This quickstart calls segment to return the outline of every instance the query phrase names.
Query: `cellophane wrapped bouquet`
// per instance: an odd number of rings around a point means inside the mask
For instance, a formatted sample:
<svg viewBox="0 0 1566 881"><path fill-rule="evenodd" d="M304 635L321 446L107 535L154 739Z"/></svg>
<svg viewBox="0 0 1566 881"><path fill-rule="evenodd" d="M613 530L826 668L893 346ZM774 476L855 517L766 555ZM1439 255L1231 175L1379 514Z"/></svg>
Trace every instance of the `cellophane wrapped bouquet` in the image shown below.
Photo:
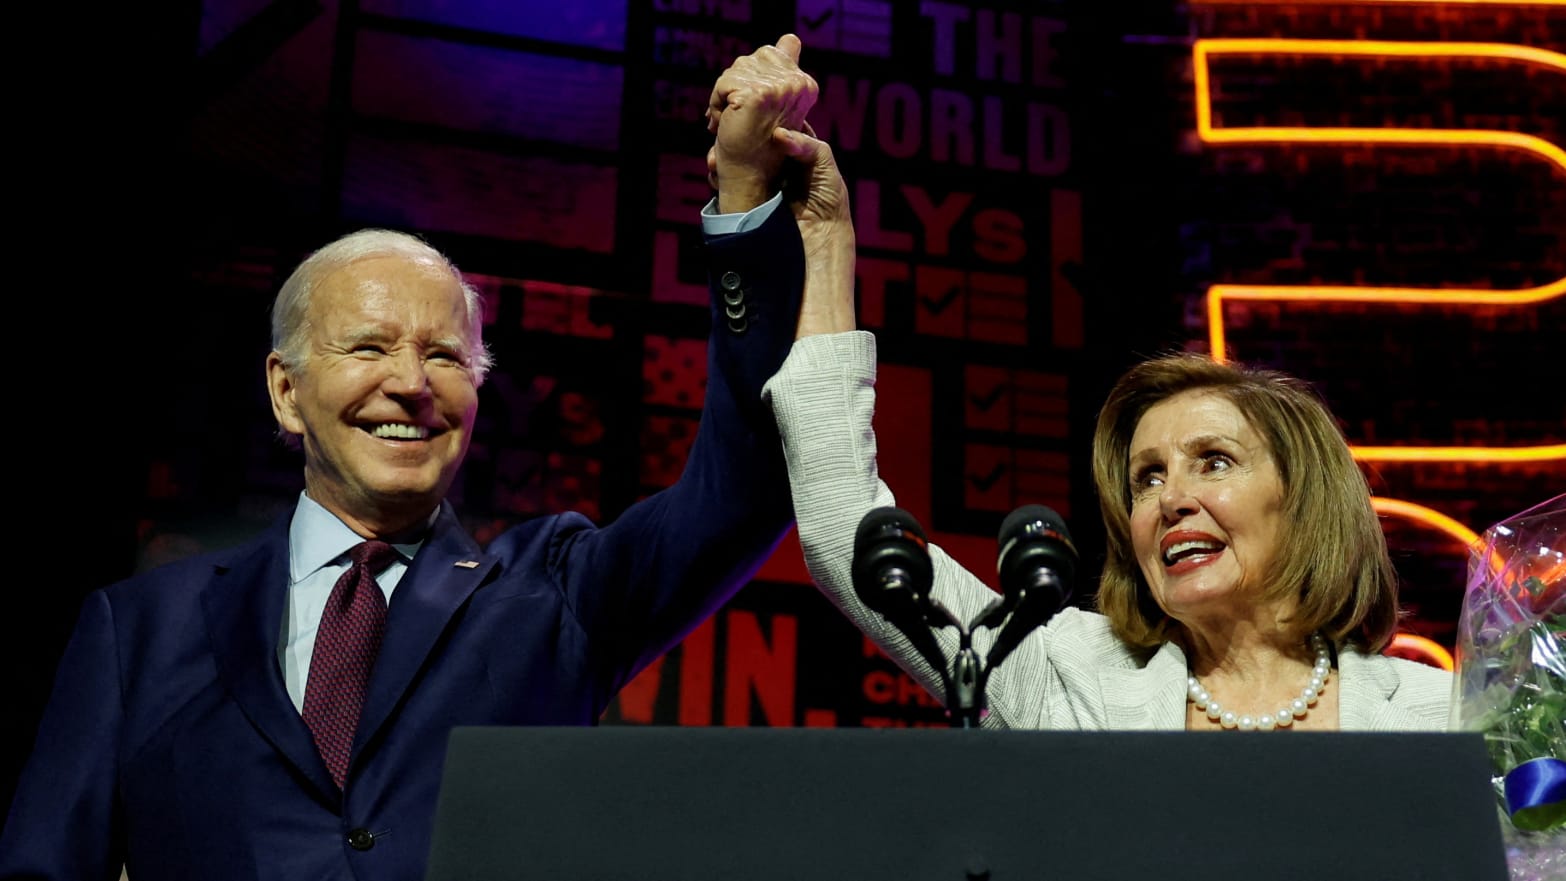
<svg viewBox="0 0 1566 881"><path fill-rule="evenodd" d="M1566 880L1566 493L1489 527L1470 557L1468 581L1457 633L1456 723L1459 729L1482 732L1490 754L1497 803L1513 881Z"/></svg>

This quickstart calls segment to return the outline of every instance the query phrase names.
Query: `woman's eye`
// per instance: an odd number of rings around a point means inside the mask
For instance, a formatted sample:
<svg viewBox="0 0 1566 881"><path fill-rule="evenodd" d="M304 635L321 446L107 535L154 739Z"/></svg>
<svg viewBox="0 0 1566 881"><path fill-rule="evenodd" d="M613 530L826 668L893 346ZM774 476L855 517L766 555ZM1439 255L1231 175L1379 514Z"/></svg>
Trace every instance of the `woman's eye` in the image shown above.
<svg viewBox="0 0 1566 881"><path fill-rule="evenodd" d="M1205 457L1208 469L1211 470L1227 470L1233 463L1231 459L1225 454L1221 453L1208 453Z"/></svg>
<svg viewBox="0 0 1566 881"><path fill-rule="evenodd" d="M362 343L354 347L352 351L355 353L376 354L382 354L384 351L381 346L376 344Z"/></svg>

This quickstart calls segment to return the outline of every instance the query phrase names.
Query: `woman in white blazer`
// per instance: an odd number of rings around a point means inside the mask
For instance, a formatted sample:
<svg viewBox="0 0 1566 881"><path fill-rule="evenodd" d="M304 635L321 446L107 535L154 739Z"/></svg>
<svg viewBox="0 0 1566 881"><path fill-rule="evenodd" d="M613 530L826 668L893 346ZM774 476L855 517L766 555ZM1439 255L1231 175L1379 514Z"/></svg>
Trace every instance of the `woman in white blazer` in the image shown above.
<svg viewBox="0 0 1566 881"><path fill-rule="evenodd" d="M1108 536L1108 553L1093 612L1067 608L1025 638L988 677L986 726L1066 729L1309 730L1442 730L1448 726L1453 679L1441 669L1381 654L1398 621L1394 574L1365 482L1325 407L1299 382L1279 373L1221 364L1190 354L1154 359L1132 368L1110 394L1096 428L1093 471ZM947 701L943 677L897 628L859 601L852 584L853 539L863 515L896 500L877 475L873 429L875 352L871 334L849 331L802 338L767 388L785 446L800 537L811 576L832 602L940 700ZM932 543L933 598L961 621L974 621L997 595ZM946 658L956 653L959 635L950 628L935 631ZM973 639L982 658L988 631L979 629Z"/></svg>

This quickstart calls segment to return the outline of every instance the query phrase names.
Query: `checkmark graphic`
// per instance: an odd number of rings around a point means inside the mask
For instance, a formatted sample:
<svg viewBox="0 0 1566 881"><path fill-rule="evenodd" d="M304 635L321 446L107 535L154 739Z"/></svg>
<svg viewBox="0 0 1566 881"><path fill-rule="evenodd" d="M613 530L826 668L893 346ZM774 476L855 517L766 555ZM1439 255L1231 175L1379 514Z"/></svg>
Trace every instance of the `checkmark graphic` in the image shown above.
<svg viewBox="0 0 1566 881"><path fill-rule="evenodd" d="M952 286L943 293L935 297L920 295L918 299L928 312L933 315L938 315L945 311L952 303L956 301L961 291L960 287Z"/></svg>
<svg viewBox="0 0 1566 881"><path fill-rule="evenodd" d="M835 16L836 10L832 8L823 9L817 16L811 16L802 13L800 16L800 22L805 25L804 30L811 31L817 30Z"/></svg>
<svg viewBox="0 0 1566 881"><path fill-rule="evenodd" d="M980 492L988 491L1000 478L1006 472L1006 465L997 462L986 474L978 474L970 473L966 475L968 481Z"/></svg>
<svg viewBox="0 0 1566 881"><path fill-rule="evenodd" d="M879 57L891 57L892 5L886 0L798 0L796 8L796 29L815 48Z"/></svg>
<svg viewBox="0 0 1566 881"><path fill-rule="evenodd" d="M1005 396L1008 387L1004 384L1000 384L987 393L969 395L969 400L979 411L984 412L989 410Z"/></svg>
<svg viewBox="0 0 1566 881"><path fill-rule="evenodd" d="M838 49L840 24L840 0L800 0L796 9L796 24L801 35L812 42L817 48Z"/></svg>

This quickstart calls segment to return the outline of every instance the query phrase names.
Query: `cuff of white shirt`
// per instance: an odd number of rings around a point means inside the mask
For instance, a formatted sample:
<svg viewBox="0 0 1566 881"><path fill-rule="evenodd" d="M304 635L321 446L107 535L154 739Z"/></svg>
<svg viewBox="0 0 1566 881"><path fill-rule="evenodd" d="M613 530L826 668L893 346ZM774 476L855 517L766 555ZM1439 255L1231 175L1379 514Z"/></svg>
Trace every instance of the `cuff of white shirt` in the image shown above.
<svg viewBox="0 0 1566 881"><path fill-rule="evenodd" d="M782 196L781 191L767 201L744 213L717 214L717 199L713 198L701 210L701 219L704 235L715 236L745 232L759 227L766 221L781 202Z"/></svg>

